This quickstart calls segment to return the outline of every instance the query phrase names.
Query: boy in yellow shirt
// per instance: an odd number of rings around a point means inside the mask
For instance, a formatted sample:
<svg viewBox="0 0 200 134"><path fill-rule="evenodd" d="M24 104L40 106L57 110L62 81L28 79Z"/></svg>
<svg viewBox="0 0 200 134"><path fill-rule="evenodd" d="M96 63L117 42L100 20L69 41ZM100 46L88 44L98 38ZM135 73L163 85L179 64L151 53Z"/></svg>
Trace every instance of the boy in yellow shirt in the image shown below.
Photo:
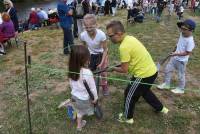
<svg viewBox="0 0 200 134"><path fill-rule="evenodd" d="M115 67L113 70L117 72L124 73L128 73L132 75L131 81L132 81L127 87L124 93L125 97L124 108L124 112L119 114L119 118L118 121L127 123L131 124L134 122L133 117L135 105L141 95L156 111L164 112L163 113L167 114L169 110L165 107L162 104L150 89L153 83L157 76L157 69L151 57L151 56L141 42L132 36L129 36L125 34L125 32L124 27L120 21L112 21L107 25L106 30L107 28L107 34L112 42L120 45L119 48L120 55L121 65L120 67Z"/></svg>

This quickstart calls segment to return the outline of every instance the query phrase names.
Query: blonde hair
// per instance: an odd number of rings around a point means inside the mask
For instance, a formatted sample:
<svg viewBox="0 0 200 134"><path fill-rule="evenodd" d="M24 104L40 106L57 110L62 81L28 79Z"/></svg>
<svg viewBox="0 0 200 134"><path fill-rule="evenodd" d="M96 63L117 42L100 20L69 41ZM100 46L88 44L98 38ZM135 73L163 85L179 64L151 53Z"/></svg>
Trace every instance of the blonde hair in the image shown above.
<svg viewBox="0 0 200 134"><path fill-rule="evenodd" d="M4 5L7 4L11 7L13 7L13 4L11 0L5 0L3 1Z"/></svg>
<svg viewBox="0 0 200 134"><path fill-rule="evenodd" d="M10 20L10 15L9 14L4 12L2 15L2 18L3 22L9 22Z"/></svg>
<svg viewBox="0 0 200 134"><path fill-rule="evenodd" d="M84 24L86 20L87 21L89 21L93 23L91 24L96 24L97 22L96 16L93 14L86 14L83 18Z"/></svg>

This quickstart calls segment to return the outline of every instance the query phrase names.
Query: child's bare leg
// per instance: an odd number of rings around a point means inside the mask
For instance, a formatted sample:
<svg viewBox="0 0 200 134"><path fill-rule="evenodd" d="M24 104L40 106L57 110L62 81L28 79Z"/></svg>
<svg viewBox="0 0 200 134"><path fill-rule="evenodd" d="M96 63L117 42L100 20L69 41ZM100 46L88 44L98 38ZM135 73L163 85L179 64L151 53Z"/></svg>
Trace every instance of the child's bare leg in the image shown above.
<svg viewBox="0 0 200 134"><path fill-rule="evenodd" d="M82 128L82 123L81 125L82 120L82 116L80 116L78 117L77 115L77 128Z"/></svg>
<svg viewBox="0 0 200 134"><path fill-rule="evenodd" d="M86 120L82 120L83 116L84 115L77 114L77 130L79 131L83 130L82 129L86 124Z"/></svg>
<svg viewBox="0 0 200 134"><path fill-rule="evenodd" d="M86 125L86 121L81 119L83 118L83 114L81 113L77 113L77 130L80 131L81 131L84 126Z"/></svg>

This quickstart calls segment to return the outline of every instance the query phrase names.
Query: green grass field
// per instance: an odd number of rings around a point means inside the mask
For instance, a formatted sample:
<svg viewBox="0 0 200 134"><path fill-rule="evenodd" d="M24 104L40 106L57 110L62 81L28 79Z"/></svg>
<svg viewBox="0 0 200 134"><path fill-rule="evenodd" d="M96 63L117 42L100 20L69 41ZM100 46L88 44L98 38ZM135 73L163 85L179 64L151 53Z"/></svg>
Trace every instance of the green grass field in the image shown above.
<svg viewBox="0 0 200 134"><path fill-rule="evenodd" d="M136 106L134 119L135 123L132 125L122 124L116 121L117 114L121 112L123 101L123 91L127 84L126 82L109 80L111 95L108 97L103 97L100 91L100 103L104 112L104 119L98 120L93 117L86 117L87 125L81 133L86 134L159 134L200 134L200 86L199 82L200 78L200 50L199 46L200 42L200 24L198 23L194 35L196 46L187 66L186 76L187 82L187 92L183 95L175 95L168 91L161 91L152 86L152 90L170 111L167 116L159 113L155 113L153 109L141 98ZM63 55L62 43L63 37L61 29L57 29L52 27L47 28L43 28L37 31L26 32L20 35L20 39L28 40L28 53L32 58L32 65L28 68L29 78L30 100L33 134L76 134L76 123L70 122L66 115L66 110L57 108L61 102L70 97L70 89L68 84L67 69L68 57ZM0 134L27 134L29 127L27 117L26 91L25 90L24 56L23 45L16 47L8 48L8 55L0 57ZM125 25L127 33L136 37L142 42L151 54L155 62L165 57L175 46L179 36L179 32L176 26L177 19L175 15L169 18L164 11L163 20L158 24L150 16L146 16L145 22L141 24L129 25L126 24L126 14L125 10L120 10L117 16L111 19L121 20ZM118 46L109 42L109 56L111 65L115 63L119 60ZM99 26L105 31L105 25L111 20L110 17L101 17L98 17ZM188 18L192 18L198 22L200 22L199 16L194 16L187 10L184 17ZM128 80L128 76L113 73L108 76ZM164 74L160 73L158 78L155 84L161 83ZM177 84L177 75L173 76L173 85ZM78 44L78 40L74 40Z"/></svg>

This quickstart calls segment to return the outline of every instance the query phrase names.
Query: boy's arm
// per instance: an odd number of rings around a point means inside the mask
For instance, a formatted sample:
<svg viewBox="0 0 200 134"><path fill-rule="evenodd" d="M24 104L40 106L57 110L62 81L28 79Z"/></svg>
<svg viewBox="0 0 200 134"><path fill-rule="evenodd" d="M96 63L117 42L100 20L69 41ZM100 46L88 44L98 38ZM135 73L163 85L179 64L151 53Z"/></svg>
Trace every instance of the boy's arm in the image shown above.
<svg viewBox="0 0 200 134"><path fill-rule="evenodd" d="M193 40L189 42L185 51L186 52L177 52L173 51L170 55L171 56L186 56L191 54L193 49L195 46L194 41ZM175 49L176 51L176 46Z"/></svg>
<svg viewBox="0 0 200 134"><path fill-rule="evenodd" d="M122 62L120 67L114 67L113 70L114 71L121 73L127 73L128 71L128 67L129 63L127 62L123 62L123 64Z"/></svg>
<svg viewBox="0 0 200 134"><path fill-rule="evenodd" d="M193 52L186 51L181 53L175 52L173 52L169 55L172 56L186 56L191 54Z"/></svg>

